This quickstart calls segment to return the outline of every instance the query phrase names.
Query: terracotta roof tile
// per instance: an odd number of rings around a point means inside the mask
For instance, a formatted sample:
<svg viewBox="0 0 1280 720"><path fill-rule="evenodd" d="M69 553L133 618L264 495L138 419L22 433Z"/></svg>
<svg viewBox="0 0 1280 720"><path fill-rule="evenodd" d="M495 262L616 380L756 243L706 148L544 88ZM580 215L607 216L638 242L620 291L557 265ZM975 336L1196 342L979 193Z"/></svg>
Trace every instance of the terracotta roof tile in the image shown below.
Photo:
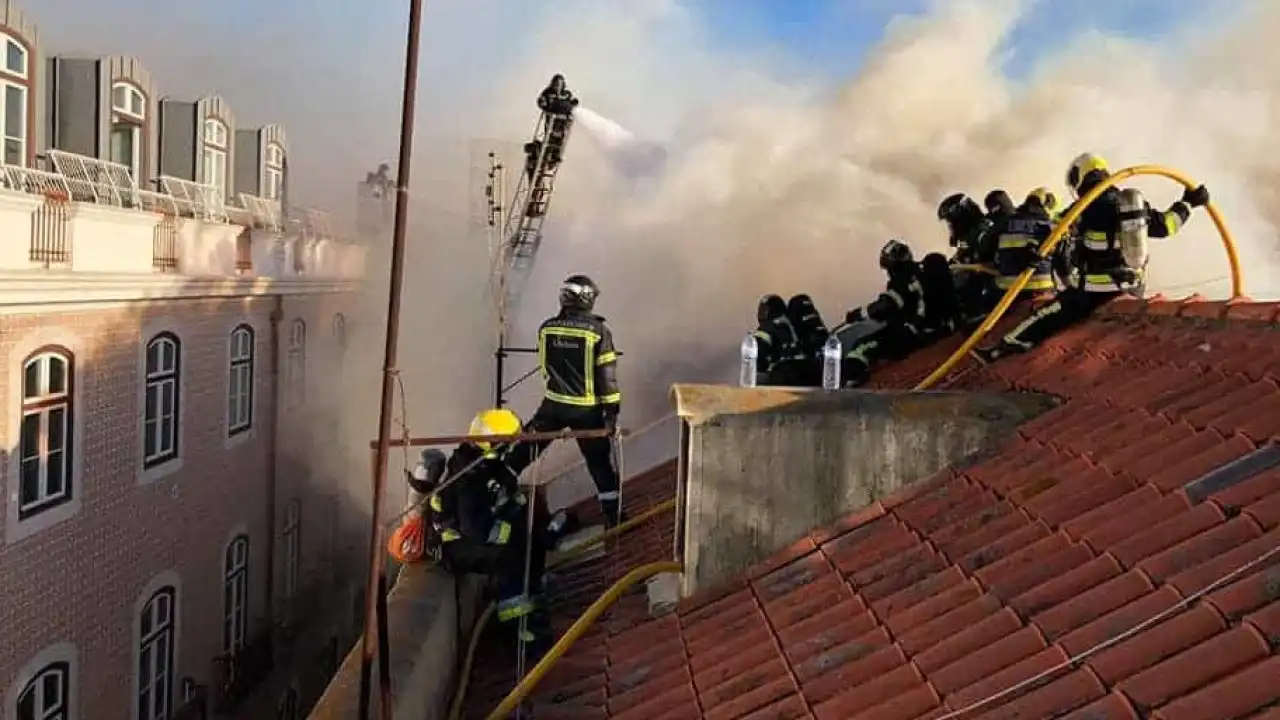
<svg viewBox="0 0 1280 720"><path fill-rule="evenodd" d="M1034 352L985 367L962 365L943 384L956 388L1003 391L1011 388L1055 394L1062 404L1019 428L1018 436L957 468L943 471L809 534L741 576L679 603L674 614L649 621L643 594L629 594L549 673L531 699L534 720L565 717L925 720L981 703L962 719L1063 717L1085 720L1280 718L1280 652L1280 449L1269 445L1280 429L1280 304L1156 301L1118 302ZM555 581L561 629L608 585L638 563L670 557L674 521L666 516L609 545L608 556L579 565ZM469 703L469 716L483 715L512 683L509 650L490 644ZM962 340L952 337L878 373L873 385L902 389L920 380ZM627 484L626 501L632 513L672 495L675 467L670 464Z"/></svg>

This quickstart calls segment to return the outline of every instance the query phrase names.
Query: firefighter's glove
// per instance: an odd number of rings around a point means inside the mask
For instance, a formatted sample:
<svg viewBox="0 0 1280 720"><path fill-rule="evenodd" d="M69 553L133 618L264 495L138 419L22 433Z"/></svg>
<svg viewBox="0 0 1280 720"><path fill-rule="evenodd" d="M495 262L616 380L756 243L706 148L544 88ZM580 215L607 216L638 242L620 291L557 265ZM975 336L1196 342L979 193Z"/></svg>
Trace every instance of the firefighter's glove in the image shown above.
<svg viewBox="0 0 1280 720"><path fill-rule="evenodd" d="M845 322L848 324L852 324L861 322L867 319L864 308L860 307L848 312L845 317Z"/></svg>
<svg viewBox="0 0 1280 720"><path fill-rule="evenodd" d="M1203 185L1199 185L1197 188L1185 190L1181 201L1193 208L1198 208L1206 206L1210 201L1210 194L1207 188Z"/></svg>

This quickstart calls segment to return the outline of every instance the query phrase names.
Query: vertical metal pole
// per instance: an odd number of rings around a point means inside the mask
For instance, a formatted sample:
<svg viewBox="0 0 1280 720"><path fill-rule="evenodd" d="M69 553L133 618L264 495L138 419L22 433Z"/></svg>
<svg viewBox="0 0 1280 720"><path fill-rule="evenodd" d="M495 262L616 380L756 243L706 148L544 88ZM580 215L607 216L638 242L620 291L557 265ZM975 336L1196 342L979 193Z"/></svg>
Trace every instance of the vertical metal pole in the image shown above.
<svg viewBox="0 0 1280 720"><path fill-rule="evenodd" d="M495 383L494 388L495 398L494 403L496 408L503 408L505 405L505 395L504 391L505 377L505 357L506 353L505 344L505 332L500 332L498 336L498 347L495 353ZM500 317L498 323L505 323L504 319Z"/></svg>
<svg viewBox="0 0 1280 720"><path fill-rule="evenodd" d="M386 647L388 639L374 636L387 625L379 620L379 609L385 611L385 598L379 598L386 587L386 560L382 545L382 508L387 476L395 368L397 364L398 342L411 167L423 0L410 0L406 48L399 156L398 160L385 344L378 433L374 460L369 547L369 575L366 590L365 622L363 635L360 698L360 720L370 719L372 667L376 647L380 644ZM390 670L385 661L380 677L380 719L392 720ZM385 659L390 650L381 653Z"/></svg>

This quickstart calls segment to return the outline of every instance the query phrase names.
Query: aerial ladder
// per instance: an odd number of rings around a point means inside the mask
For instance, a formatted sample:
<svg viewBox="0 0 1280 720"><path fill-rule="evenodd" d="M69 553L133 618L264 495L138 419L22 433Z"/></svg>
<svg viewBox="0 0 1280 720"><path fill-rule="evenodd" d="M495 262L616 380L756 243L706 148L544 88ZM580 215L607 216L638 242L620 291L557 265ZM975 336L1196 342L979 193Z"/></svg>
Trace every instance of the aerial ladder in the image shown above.
<svg viewBox="0 0 1280 720"><path fill-rule="evenodd" d="M486 189L492 218L506 211L499 246L493 254L493 275L496 281L494 292L498 307L498 347L496 353L495 405L501 408L505 403L504 359L508 354L533 352L531 348L513 348L506 345L512 311L517 305L534 266L542 238L542 228L548 213L556 179L574 121L573 112L579 102L568 89L562 75L556 74L538 97L538 106L541 111L531 141L524 145L525 160L511 199L504 208L501 204L501 184L494 175Z"/></svg>

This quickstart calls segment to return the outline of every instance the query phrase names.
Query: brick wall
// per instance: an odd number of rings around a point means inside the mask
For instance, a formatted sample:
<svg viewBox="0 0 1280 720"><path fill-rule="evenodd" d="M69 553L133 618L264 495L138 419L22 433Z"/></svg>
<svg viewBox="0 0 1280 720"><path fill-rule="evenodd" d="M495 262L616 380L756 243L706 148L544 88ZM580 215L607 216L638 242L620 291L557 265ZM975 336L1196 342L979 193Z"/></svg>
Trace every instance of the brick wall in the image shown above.
<svg viewBox="0 0 1280 720"><path fill-rule="evenodd" d="M6 690L7 714L40 657L53 646L74 655L75 696L83 717L106 720L134 718L140 607L157 585L174 583L179 593L174 692L184 676L206 685L214 682L213 658L222 651L224 552L236 534L249 536L249 634L268 629L267 585L268 547L275 532L275 589L280 593L285 572L283 534L287 507L295 501L300 519L300 590L330 578L336 516L349 505L340 482L315 480L317 459L341 465L343 456L316 452L317 442L341 447L339 382L340 338L334 336L334 316L355 303L350 295L285 297L280 325L281 384L290 383L300 364L286 362L292 321L306 322L305 395L299 393L277 414L271 364L272 316L278 299L267 296L153 303L0 316L0 405L6 414L0 428L5 511L0 520L0 685ZM34 350L50 346L66 348L73 358L72 500L22 521L17 520L22 363ZM144 345L159 332L172 332L180 342L178 458L155 468L143 468ZM252 429L229 439L227 431L229 336L240 323L253 327L255 338ZM271 502L272 449L277 444L276 496ZM343 478L348 473L330 465L328 475Z"/></svg>

